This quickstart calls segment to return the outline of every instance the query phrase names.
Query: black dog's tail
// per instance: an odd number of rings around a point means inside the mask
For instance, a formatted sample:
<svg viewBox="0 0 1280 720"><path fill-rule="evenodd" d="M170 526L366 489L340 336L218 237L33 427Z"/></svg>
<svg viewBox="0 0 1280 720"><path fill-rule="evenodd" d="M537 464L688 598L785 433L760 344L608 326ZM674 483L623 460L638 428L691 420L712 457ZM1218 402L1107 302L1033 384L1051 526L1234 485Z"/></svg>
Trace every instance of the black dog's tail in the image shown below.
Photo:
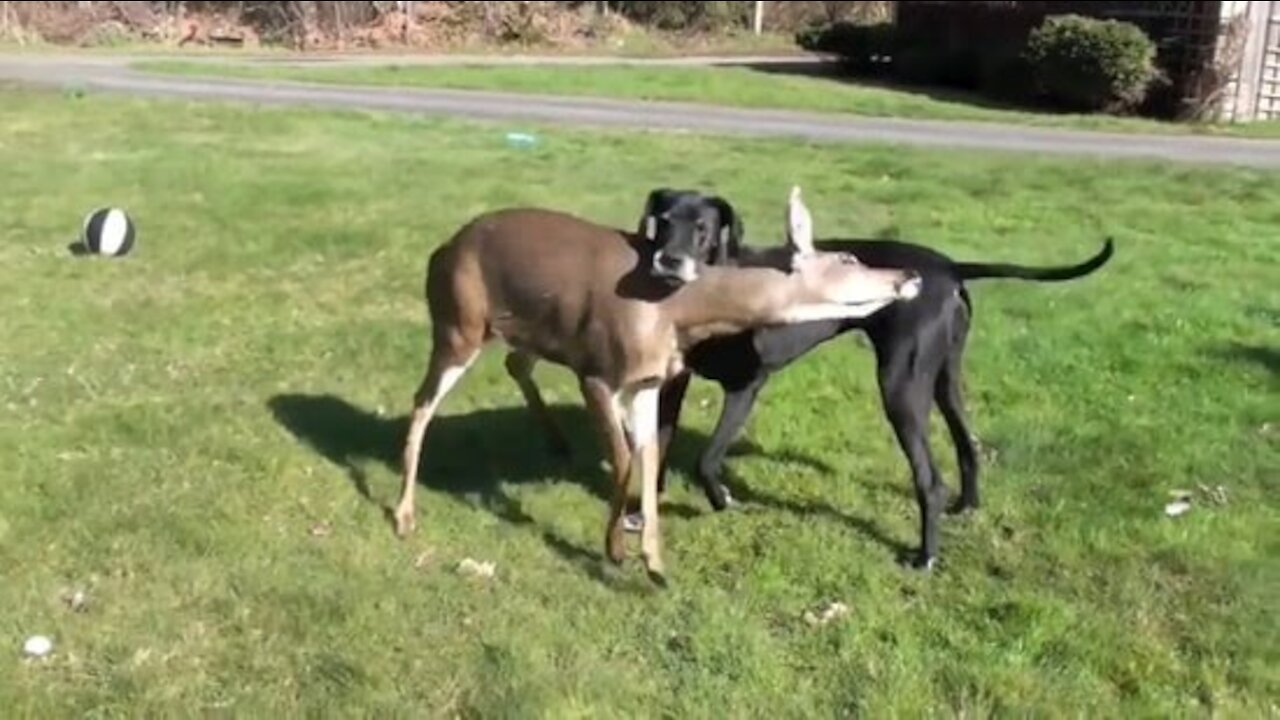
<svg viewBox="0 0 1280 720"><path fill-rule="evenodd" d="M1088 275L1103 266L1113 254L1113 238L1107 238L1101 251L1090 259L1077 265L1049 267L1033 267L1011 264L989 263L954 263L953 270L961 280L989 278L1013 278L1040 281L1065 281Z"/></svg>

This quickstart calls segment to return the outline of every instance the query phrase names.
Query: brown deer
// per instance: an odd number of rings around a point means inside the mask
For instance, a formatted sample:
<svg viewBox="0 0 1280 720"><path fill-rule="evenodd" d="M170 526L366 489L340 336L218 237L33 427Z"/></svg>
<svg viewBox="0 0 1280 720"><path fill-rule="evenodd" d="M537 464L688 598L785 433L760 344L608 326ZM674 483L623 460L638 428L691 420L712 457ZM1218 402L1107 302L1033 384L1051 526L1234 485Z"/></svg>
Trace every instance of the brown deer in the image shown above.
<svg viewBox="0 0 1280 720"><path fill-rule="evenodd" d="M920 290L920 279L912 271L871 269L846 254L816 252L812 245L811 219L796 187L790 197L788 218L794 257L791 269L702 267L693 281L674 286L650 274L655 249L645 236L599 225L563 212L538 208L516 208L493 211L474 218L429 257L425 291L432 328L432 346L426 374L417 392L404 450L402 494L394 513L397 532L402 537L414 530L417 475L424 433L441 401L491 340L502 339L512 350L507 363L518 380L528 377L536 361L545 360L572 369L608 452L614 485L606 529L605 552L615 564L625 559L622 520L631 472L641 477L642 555L650 579L665 585L657 506L658 449L657 436L659 390L664 382L681 372L683 349L705 338L766 326L824 319L864 317L893 302L912 299ZM534 412L545 417L547 411L530 379L519 382ZM663 223L694 222L698 233L712 232L701 217L663 217Z"/></svg>

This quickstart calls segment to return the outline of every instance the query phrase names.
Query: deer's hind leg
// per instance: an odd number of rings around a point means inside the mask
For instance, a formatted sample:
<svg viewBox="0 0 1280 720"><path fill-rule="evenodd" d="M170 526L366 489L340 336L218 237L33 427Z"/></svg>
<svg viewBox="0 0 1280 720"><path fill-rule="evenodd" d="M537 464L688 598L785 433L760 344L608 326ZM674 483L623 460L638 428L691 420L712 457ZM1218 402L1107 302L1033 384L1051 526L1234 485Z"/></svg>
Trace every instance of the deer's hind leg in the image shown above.
<svg viewBox="0 0 1280 720"><path fill-rule="evenodd" d="M414 407L403 452L403 478L401 495L394 514L397 535L404 537L415 530L415 496L421 451L426 429L444 397L454 386L475 360L483 346L485 338L482 330L478 332L455 326L442 326L437 324L433 333L433 345L425 376L414 397Z"/></svg>

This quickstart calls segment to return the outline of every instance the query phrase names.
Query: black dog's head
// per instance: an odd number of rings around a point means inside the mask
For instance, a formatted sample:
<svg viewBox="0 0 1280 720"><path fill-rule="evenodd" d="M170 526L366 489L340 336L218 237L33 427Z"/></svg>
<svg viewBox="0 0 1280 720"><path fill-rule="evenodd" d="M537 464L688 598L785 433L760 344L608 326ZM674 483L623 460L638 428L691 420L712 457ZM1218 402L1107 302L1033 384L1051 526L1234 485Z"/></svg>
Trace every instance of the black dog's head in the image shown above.
<svg viewBox="0 0 1280 720"><path fill-rule="evenodd" d="M699 268L705 265L728 265L736 256L743 237L743 225L732 205L720 197L704 195L695 191L663 188L654 190L649 194L638 230L655 248L651 271L654 276L675 284L685 284L697 278Z"/></svg>

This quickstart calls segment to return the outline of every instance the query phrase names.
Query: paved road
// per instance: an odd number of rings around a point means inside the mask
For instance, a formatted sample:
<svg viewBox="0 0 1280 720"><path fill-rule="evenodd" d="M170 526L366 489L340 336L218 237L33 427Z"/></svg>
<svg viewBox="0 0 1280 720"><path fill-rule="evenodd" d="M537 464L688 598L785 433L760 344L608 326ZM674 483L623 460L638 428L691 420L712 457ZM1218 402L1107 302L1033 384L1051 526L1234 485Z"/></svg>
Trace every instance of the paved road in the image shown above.
<svg viewBox="0 0 1280 720"><path fill-rule="evenodd" d="M474 54L467 53L453 54L356 52L342 53L310 52L306 53L250 53L231 55L173 55L168 57L186 62L224 62L295 66L338 65L353 66L388 65L478 65L495 66L518 65L590 66L611 65L652 66L698 66L741 65L806 66L829 65L834 57L824 53L798 52L782 55L741 54L737 55L687 55L671 57L636 57L589 55Z"/></svg>
<svg viewBox="0 0 1280 720"><path fill-rule="evenodd" d="M601 127L625 127L752 136L788 137L823 142L886 142L920 146L1124 158L1161 159L1182 162L1280 168L1280 141L1188 136L1163 136L1090 132L966 122L893 119L787 111L735 109L694 104L563 97L485 91L352 87L300 83L164 76L131 70L127 58L26 55L0 56L0 79L103 91L178 98L410 112L512 122L529 121Z"/></svg>

